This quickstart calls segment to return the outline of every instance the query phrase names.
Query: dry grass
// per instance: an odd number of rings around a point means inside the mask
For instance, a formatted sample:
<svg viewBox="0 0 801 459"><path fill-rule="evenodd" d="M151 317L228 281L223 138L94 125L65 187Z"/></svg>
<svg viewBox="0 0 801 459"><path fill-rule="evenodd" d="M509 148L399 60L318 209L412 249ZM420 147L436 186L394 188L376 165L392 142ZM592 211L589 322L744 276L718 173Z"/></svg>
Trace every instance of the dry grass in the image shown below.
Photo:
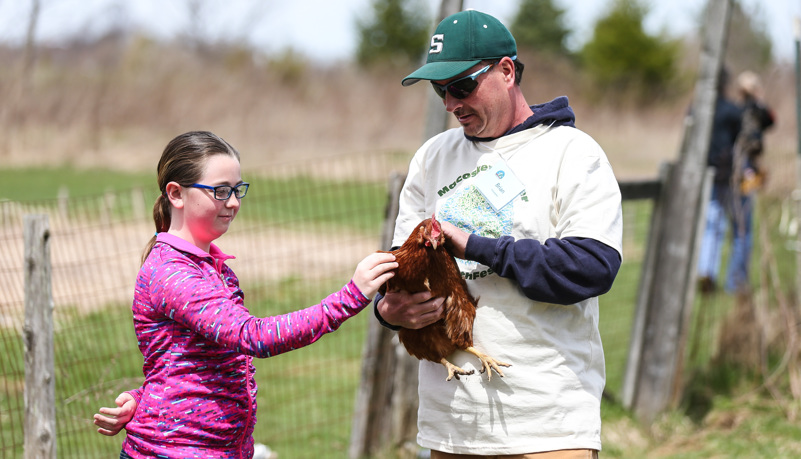
<svg viewBox="0 0 801 459"><path fill-rule="evenodd" d="M175 46L164 46L141 38L128 41L112 41L90 49L43 50L32 74L21 80L21 57L6 49L4 59L14 64L1 69L0 97L9 103L0 108L0 125L5 133L0 140L0 160L8 167L59 163L130 170L151 170L167 141L179 132L195 129L214 130L242 150L244 167L354 152L397 151L411 154L423 141L427 85L419 84L405 89L398 84L409 68L364 71L350 63L324 67L287 57L255 60L239 49L203 58ZM596 101L587 96L580 75L570 63L546 61L533 56L524 56L528 65L522 85L530 103L539 103L560 95L568 95L577 114L577 125L597 139L606 151L620 179L656 176L660 163L676 159L682 133L682 121L693 91L690 83L669 100L657 100L637 107L617 101ZM782 66L764 74L767 99L777 112L778 125L768 136L768 165L773 164L769 188L781 192L793 188L795 168L785 167L795 157L794 106L792 69Z"/></svg>
<svg viewBox="0 0 801 459"><path fill-rule="evenodd" d="M179 49L158 47L154 45L131 45L122 49L119 59L104 68L80 61L60 63L42 59L33 75L33 82L21 96L21 84L2 87L4 100L15 101L4 109L0 118L8 135L0 143L0 154L5 164L16 166L46 164L54 162L128 169L151 169L156 162L165 143L177 133L195 129L213 130L229 140L243 152L245 163L259 165L284 160L323 156L346 152L395 149L412 150L421 139L423 112L423 93L418 90L400 91L400 72L364 75L350 64L335 69L315 68L304 62L287 60L260 64L233 64L224 59L209 61L192 56Z"/></svg>

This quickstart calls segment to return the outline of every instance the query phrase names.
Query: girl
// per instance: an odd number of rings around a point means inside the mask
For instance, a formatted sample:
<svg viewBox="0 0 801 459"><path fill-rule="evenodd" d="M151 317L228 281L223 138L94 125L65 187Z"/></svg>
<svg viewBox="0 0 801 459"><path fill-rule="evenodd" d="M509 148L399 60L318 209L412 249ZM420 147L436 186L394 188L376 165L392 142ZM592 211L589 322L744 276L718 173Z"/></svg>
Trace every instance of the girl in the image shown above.
<svg viewBox="0 0 801 459"><path fill-rule="evenodd" d="M157 233L147 245L136 283L133 310L134 323L139 347L144 357L144 386L119 395L116 401L118 408L101 408L93 418L100 434L115 435L125 426L127 436L122 445L121 458L160 457L249 457L253 456L257 388L254 377L253 357L268 357L311 344L366 307L380 285L390 278L397 264L391 254L373 253L359 263L350 282L315 306L276 317L258 318L249 314L236 275L224 262L233 256L224 254L213 242L227 231L238 211L249 185L241 180L239 153L224 140L209 132L188 132L173 139L164 150L158 165L158 182L161 193L154 206L154 217Z"/></svg>

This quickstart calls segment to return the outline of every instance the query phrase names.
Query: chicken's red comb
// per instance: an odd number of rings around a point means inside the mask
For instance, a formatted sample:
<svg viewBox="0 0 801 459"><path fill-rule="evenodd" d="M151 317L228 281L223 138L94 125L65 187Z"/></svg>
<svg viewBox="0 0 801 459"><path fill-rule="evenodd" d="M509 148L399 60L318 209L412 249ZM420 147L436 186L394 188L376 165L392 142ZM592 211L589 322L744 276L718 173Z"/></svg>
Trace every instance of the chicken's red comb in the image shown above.
<svg viewBox="0 0 801 459"><path fill-rule="evenodd" d="M432 226L431 234L432 238L437 239L438 239L441 232L441 226L437 220L436 221L435 213L433 213L431 218L431 222Z"/></svg>

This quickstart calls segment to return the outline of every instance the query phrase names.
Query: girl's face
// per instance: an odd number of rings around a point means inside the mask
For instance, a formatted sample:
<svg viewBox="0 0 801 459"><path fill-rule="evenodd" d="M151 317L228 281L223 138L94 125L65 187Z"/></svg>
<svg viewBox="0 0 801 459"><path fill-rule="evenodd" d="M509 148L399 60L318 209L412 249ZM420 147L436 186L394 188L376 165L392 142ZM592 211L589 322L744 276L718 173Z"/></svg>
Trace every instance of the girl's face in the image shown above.
<svg viewBox="0 0 801 459"><path fill-rule="evenodd" d="M179 236L208 252L212 241L225 234L239 210L241 203L232 192L227 200L223 201L215 199L213 190L190 187L181 187L183 224L178 228ZM218 154L208 158L203 174L198 183L204 185L213 187L223 185L234 187L242 182L239 162L235 157L224 154Z"/></svg>

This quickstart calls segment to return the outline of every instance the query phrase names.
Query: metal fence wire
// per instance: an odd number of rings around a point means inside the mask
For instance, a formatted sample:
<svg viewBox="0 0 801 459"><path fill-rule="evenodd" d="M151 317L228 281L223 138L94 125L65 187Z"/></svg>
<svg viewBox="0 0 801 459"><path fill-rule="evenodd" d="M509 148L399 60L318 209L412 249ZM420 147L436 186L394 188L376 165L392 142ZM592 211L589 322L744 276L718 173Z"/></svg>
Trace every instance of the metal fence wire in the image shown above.
<svg viewBox="0 0 801 459"><path fill-rule="evenodd" d="M157 193L154 186L94 196L33 202L0 202L0 458L23 456L24 382L22 323L24 317L23 240L22 219L25 214L48 214L50 225L54 316L57 453L64 458L105 458L118 456L123 434L110 438L97 434L90 418L100 406L112 406L119 392L140 386L142 359L133 330L131 308L134 281L144 246L153 233L151 210ZM390 153L374 153L252 168L242 176L252 184L235 224L217 243L224 251L238 257L229 263L241 280L248 308L255 315L275 315L315 304L348 281L358 261L379 247L387 197L387 179L393 170L405 170L409 157ZM373 320L369 311L346 322L341 329L312 346L256 362L259 412L254 436L257 443L268 445L281 458L346 457L368 319ZM614 398L621 388L652 204L648 199L624 202L624 262L613 289L601 298L601 331L607 362L607 393ZM702 334L706 339L718 320L705 314ZM711 354L714 344L709 339L701 353Z"/></svg>

